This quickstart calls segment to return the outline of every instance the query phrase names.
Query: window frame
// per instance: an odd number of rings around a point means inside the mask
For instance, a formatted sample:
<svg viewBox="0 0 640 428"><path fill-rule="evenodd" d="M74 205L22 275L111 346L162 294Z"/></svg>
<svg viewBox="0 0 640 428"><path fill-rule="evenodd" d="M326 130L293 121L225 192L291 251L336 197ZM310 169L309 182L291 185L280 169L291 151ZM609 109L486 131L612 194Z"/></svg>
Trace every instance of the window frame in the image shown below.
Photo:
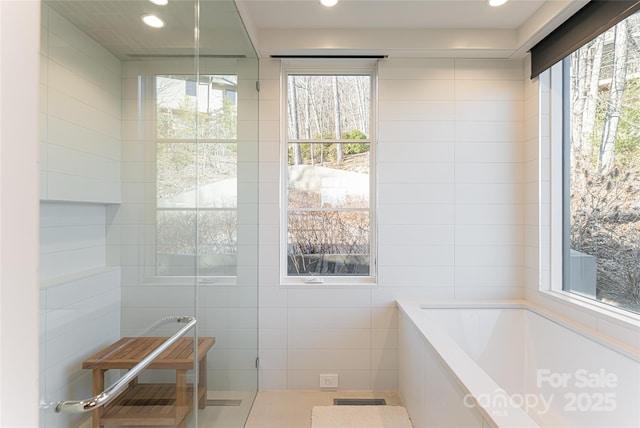
<svg viewBox="0 0 640 428"><path fill-rule="evenodd" d="M377 126L378 122L377 104L378 60L331 59L298 59L298 60L281 60L281 80L280 161L280 185L279 270L280 284L287 286L317 286L321 287L334 286L370 286L377 284L377 229L376 210L377 206L376 169ZM324 75L328 76L363 75L368 75L370 79L369 128L369 209L369 275L353 276L322 275L296 276L288 276L288 256L287 252L288 234L288 148L289 144L300 140L290 140L288 136L289 121L288 116L288 79L290 75ZM320 140L309 140L309 142L315 142Z"/></svg>
<svg viewBox="0 0 640 428"><path fill-rule="evenodd" d="M566 58L559 62L539 75L539 86L540 148L539 152L540 166L540 199L539 210L540 256L540 270L539 291L557 301L570 304L576 308L594 313L636 328L640 325L640 314L581 295L566 289L565 285L568 278L568 263L567 258L569 254L567 224L569 220L567 214L569 201L566 197L569 187L569 178L567 168L570 167L567 154L569 133L568 123L570 113L569 108L568 63Z"/></svg>
<svg viewBox="0 0 640 428"><path fill-rule="evenodd" d="M196 207L173 208L159 207L157 194L158 158L158 144L165 144L228 144L235 144L237 149L239 140L237 136L233 139L224 139L202 138L197 135L187 138L160 138L157 133L158 122L157 111L158 104L157 91L157 77L178 76L191 76L197 79L201 76L219 76L234 75L239 83L238 72L230 70L211 70L207 72L195 73L185 73L155 72L148 75L153 87L150 109L149 113L152 115L154 127L153 142L153 193L154 197L152 206L153 216L153 245L147 250L148 256L145 265L145 283L152 284L191 284L196 280L200 283L214 283L218 285L237 285L237 262L236 266L236 275L203 275L197 271L199 266L198 260L199 254L195 254L196 272L192 275L163 275L158 273L158 213L163 212L179 211L192 212L196 218L196 226L198 225L198 217L201 212L235 212L237 217L239 209L237 199L235 208L207 207L199 207L196 200ZM196 228L195 237L195 245L198 249L198 232ZM196 84L195 96L197 99L200 85ZM237 104L237 83L235 94ZM223 92L223 97L226 97L226 92ZM236 187L238 182L236 176Z"/></svg>

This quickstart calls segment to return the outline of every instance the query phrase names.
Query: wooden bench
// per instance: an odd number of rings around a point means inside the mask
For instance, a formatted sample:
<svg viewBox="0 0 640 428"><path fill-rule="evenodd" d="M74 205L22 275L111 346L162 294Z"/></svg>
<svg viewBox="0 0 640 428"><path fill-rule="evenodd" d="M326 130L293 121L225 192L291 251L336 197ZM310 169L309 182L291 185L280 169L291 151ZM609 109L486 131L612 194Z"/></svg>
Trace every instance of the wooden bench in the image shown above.
<svg viewBox="0 0 640 428"><path fill-rule="evenodd" d="M186 417L193 408L194 386L186 383L186 372L194 368L193 338L183 337L172 345L147 367L150 369L161 369L176 370L176 384L162 383L140 383L136 380L130 383L129 388L109 404L93 411L93 428L99 428L105 425L174 425L179 428L185 428ZM110 345L83 362L82 368L93 370L92 390L94 395L100 394L104 389L104 375L108 369L131 369L167 339L166 337L125 337ZM207 373L206 354L216 341L214 337L200 337L198 341L198 384L196 390L199 408L206 407L207 381Z"/></svg>

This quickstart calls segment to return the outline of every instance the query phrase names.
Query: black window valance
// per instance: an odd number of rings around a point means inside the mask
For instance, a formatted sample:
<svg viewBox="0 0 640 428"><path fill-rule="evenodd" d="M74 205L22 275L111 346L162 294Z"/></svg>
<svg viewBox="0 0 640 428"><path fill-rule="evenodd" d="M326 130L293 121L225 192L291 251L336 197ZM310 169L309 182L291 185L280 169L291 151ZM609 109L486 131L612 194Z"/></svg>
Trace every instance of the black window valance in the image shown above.
<svg viewBox="0 0 640 428"><path fill-rule="evenodd" d="M535 78L541 73L591 40L603 33L616 24L640 9L640 1L636 0L631 1L621 0L592 0L531 49L531 78Z"/></svg>

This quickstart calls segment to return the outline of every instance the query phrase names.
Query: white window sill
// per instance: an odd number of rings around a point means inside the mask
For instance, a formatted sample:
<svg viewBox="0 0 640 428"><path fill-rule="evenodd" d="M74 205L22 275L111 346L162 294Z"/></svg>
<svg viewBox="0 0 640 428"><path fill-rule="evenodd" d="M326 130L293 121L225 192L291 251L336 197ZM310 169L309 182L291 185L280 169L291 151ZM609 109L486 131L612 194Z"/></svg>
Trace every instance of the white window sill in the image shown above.
<svg viewBox="0 0 640 428"><path fill-rule="evenodd" d="M613 323L637 331L640 335L640 314L636 314L627 310L618 308L607 304L566 291L556 290L540 290L541 294L551 299L571 306L576 309L590 313L599 318L603 318Z"/></svg>
<svg viewBox="0 0 640 428"><path fill-rule="evenodd" d="M338 288L342 289L349 288L371 288L377 286L377 281L373 278L350 278L340 277L322 278L322 282L306 282L304 277L297 277L293 278L281 278L280 283L280 288L290 288L329 289L333 289Z"/></svg>

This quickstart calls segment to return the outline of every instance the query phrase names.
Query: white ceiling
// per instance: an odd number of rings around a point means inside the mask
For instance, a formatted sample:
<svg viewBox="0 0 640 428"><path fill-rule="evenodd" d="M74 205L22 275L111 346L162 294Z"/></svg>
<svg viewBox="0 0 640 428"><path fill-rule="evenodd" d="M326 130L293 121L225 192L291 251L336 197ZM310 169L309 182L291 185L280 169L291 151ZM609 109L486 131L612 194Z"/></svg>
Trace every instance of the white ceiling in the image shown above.
<svg viewBox="0 0 640 428"><path fill-rule="evenodd" d="M459 57L508 58L521 57L536 43L584 5L589 0L511 0L501 7L490 7L485 0L341 0L332 8L323 7L318 0L235 0L260 56L282 55L366 54L412 57Z"/></svg>
<svg viewBox="0 0 640 428"><path fill-rule="evenodd" d="M318 0L237 0L255 26L261 29L281 29L320 28L325 29L346 28L369 29L373 28L452 29L516 29L546 2L543 0L512 0L500 7L490 7L485 0L340 0L336 6L330 8L322 6Z"/></svg>
<svg viewBox="0 0 640 428"><path fill-rule="evenodd" d="M158 6L147 0L43 0L43 2L68 19L80 29L92 37L119 58L124 60L144 56L194 56L194 46L195 0L170 0L166 6ZM251 43L247 36L233 0L200 0L200 51L201 55L234 56L255 56ZM141 23L141 15L151 13L161 16L166 23L166 27L161 29L153 29Z"/></svg>
<svg viewBox="0 0 640 428"><path fill-rule="evenodd" d="M259 56L280 55L375 54L412 57L460 57L505 58L522 57L530 47L585 4L589 0L511 0L505 5L496 8L488 6L486 0L342 0L333 8L326 8L316 0L234 0L204 0L200 0L200 54L229 56L238 55L250 56L254 54L248 37L244 36L243 23ZM150 55L193 55L194 0L169 0L168 6L157 6L146 0L44 0L49 5L91 36L121 59ZM161 15L167 22L166 28L155 30L141 26L139 19L142 14L152 12Z"/></svg>

